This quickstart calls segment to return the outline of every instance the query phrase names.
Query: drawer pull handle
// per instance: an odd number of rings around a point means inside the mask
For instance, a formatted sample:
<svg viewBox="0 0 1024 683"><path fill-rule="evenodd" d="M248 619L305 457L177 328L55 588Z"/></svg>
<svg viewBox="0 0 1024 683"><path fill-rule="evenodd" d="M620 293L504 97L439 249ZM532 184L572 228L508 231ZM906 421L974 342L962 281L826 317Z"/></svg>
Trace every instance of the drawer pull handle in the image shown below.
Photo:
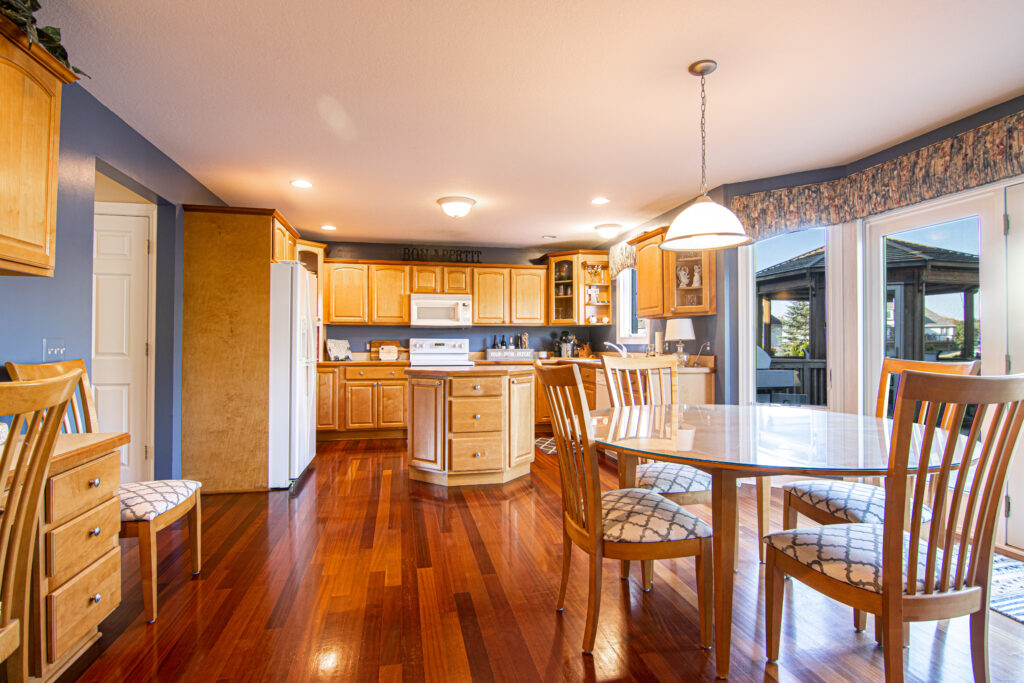
<svg viewBox="0 0 1024 683"><path fill-rule="evenodd" d="M478 419L477 420L481 418L481 414L475 414L474 417L474 419Z"/></svg>
<svg viewBox="0 0 1024 683"><path fill-rule="evenodd" d="M101 530L101 526L97 526L95 527L89 531L89 535L96 537L100 536Z"/></svg>
<svg viewBox="0 0 1024 683"><path fill-rule="evenodd" d="M96 593L96 594L90 597L89 601L93 604L97 604L101 601L102 597L102 593Z"/></svg>
<svg viewBox="0 0 1024 683"><path fill-rule="evenodd" d="M477 391L481 389L481 386L479 385L475 385L474 384L473 389Z"/></svg>
<svg viewBox="0 0 1024 683"><path fill-rule="evenodd" d="M472 454L474 458L478 458L481 457L481 453L480 452L476 452Z"/></svg>
<svg viewBox="0 0 1024 683"><path fill-rule="evenodd" d="M101 482L101 477L97 477L88 481L88 486L94 488L99 486Z"/></svg>

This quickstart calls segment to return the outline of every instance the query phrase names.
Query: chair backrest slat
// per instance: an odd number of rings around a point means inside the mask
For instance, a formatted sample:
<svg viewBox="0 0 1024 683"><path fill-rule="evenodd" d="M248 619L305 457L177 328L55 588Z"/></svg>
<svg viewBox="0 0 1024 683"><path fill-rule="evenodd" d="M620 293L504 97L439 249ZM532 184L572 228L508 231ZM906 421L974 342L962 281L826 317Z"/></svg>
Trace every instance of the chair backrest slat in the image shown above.
<svg viewBox="0 0 1024 683"><path fill-rule="evenodd" d="M71 372L80 371L81 375L79 380L77 402L75 396L71 397L68 408L63 414L61 424L63 433L92 433L98 431L98 422L92 386L89 380L84 359L73 359L48 363L34 364L27 364L8 362L5 365L9 375L14 380L24 381L54 378Z"/></svg>
<svg viewBox="0 0 1024 683"><path fill-rule="evenodd" d="M675 356L662 356L635 358L624 358L606 355L601 357L611 403L615 407L646 405L665 405L675 403L677 396L677 360Z"/></svg>
<svg viewBox="0 0 1024 683"><path fill-rule="evenodd" d="M980 371L980 361L944 363L946 362L906 360L891 358L884 358L881 373L876 405L876 417L886 417L888 413L888 401L891 394L890 390L894 381L898 384L901 373L905 370L910 370L940 374L965 375L977 375ZM922 424L927 405L923 405L920 410L918 422ZM948 429L948 423L953 415L943 415L943 428Z"/></svg>

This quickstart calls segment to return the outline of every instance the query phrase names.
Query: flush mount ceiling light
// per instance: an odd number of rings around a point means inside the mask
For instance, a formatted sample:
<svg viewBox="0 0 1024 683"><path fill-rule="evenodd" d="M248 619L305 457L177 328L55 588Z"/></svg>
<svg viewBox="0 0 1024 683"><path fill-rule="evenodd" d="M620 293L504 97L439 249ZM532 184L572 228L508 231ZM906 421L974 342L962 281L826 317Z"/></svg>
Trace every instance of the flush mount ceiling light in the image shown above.
<svg viewBox="0 0 1024 683"><path fill-rule="evenodd" d="M462 196L450 196L439 198L437 202L448 216L459 218L467 215L476 202L473 198Z"/></svg>
<svg viewBox="0 0 1024 683"><path fill-rule="evenodd" d="M718 67L714 60L699 60L687 67L690 74L700 77L701 91L701 114L700 123L701 145L701 196L673 220L660 247L670 251L722 249L746 244L752 241L737 216L727 208L715 202L707 195L705 111L706 107L705 78Z"/></svg>
<svg viewBox="0 0 1024 683"><path fill-rule="evenodd" d="M311 182L307 180L303 179L296 179L291 181L291 185L297 188L305 189L309 189L313 186Z"/></svg>
<svg viewBox="0 0 1024 683"><path fill-rule="evenodd" d="M321 230L328 231L335 231L337 228L333 225L326 224L321 226Z"/></svg>
<svg viewBox="0 0 1024 683"><path fill-rule="evenodd" d="M557 239L557 235L542 235L542 239L550 240L554 240Z"/></svg>
<svg viewBox="0 0 1024 683"><path fill-rule="evenodd" d="M618 235L622 228L621 224L602 224L594 227L594 229L602 239L610 239Z"/></svg>
<svg viewBox="0 0 1024 683"><path fill-rule="evenodd" d="M592 200L592 204L597 205L604 205L609 203L611 201L605 197L597 197Z"/></svg>

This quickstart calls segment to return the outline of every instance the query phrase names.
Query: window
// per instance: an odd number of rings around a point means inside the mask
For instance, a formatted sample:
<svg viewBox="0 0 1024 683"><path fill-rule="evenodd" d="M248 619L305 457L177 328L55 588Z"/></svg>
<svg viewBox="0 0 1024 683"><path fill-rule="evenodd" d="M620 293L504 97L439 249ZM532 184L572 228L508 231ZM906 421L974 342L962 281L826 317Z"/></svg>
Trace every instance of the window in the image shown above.
<svg viewBox="0 0 1024 683"><path fill-rule="evenodd" d="M630 268L622 271L616 278L616 342L622 343L645 344L649 342L647 320L637 317L637 270Z"/></svg>

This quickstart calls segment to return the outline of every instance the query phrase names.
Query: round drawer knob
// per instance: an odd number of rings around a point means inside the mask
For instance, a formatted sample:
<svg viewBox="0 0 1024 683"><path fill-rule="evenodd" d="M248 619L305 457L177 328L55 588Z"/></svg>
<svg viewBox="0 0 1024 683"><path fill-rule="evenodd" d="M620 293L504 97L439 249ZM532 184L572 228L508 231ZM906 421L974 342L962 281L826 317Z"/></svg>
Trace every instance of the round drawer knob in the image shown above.
<svg viewBox="0 0 1024 683"><path fill-rule="evenodd" d="M97 537L99 536L101 532L101 526L97 526L92 529L88 532L92 536Z"/></svg>
<svg viewBox="0 0 1024 683"><path fill-rule="evenodd" d="M517 382L517 380L516 379L512 379L511 382L512 384L516 384Z"/></svg>
<svg viewBox="0 0 1024 683"><path fill-rule="evenodd" d="M361 376L365 374L364 371L359 371L359 375Z"/></svg>
<svg viewBox="0 0 1024 683"><path fill-rule="evenodd" d="M438 381L436 383L435 381L435 386L440 386L442 382Z"/></svg>
<svg viewBox="0 0 1024 683"><path fill-rule="evenodd" d="M473 458L477 458L481 457L481 453L477 452L473 453Z"/></svg>
<svg viewBox="0 0 1024 683"><path fill-rule="evenodd" d="M390 373L391 375L395 375L395 371L391 371Z"/></svg>
<svg viewBox="0 0 1024 683"><path fill-rule="evenodd" d="M481 387L480 385L475 385L474 384L473 389L478 391L479 389L480 391Z"/></svg>
<svg viewBox="0 0 1024 683"><path fill-rule="evenodd" d="M89 598L90 602L94 604L98 604L101 600L102 599L102 595L101 593L97 593Z"/></svg>
<svg viewBox="0 0 1024 683"><path fill-rule="evenodd" d="M99 477L94 478L88 481L88 486L91 487L97 487L99 486L101 482L101 478Z"/></svg>
<svg viewBox="0 0 1024 683"><path fill-rule="evenodd" d="M475 414L474 417L474 419L478 419L477 420L481 418L481 414Z"/></svg>

